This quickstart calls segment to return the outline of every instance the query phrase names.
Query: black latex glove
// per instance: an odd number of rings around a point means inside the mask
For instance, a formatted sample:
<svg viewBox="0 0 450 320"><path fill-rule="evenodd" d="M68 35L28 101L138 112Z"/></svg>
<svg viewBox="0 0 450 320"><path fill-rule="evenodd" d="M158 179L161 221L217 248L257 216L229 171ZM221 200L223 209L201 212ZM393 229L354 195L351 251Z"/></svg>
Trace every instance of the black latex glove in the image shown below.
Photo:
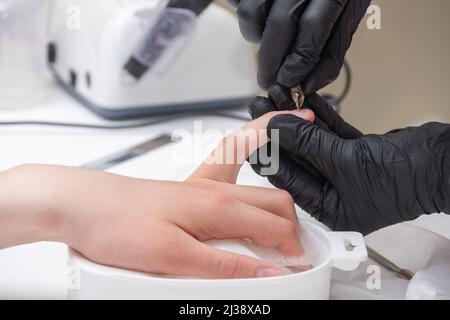
<svg viewBox="0 0 450 320"><path fill-rule="evenodd" d="M279 128L281 152L280 167L278 174L267 178L277 187L289 191L298 205L314 217L334 230L357 231L367 234L384 227L401 222L415 219L421 215L439 212L450 214L450 124L430 123L420 127L396 130L383 135L362 135L359 131L348 124L318 95L311 95L307 102L307 106L316 113L318 120L313 124L294 116L288 115L277 116L270 121L268 131ZM251 114L256 118L267 112L277 110L274 103L268 99L257 97L250 106ZM261 166L254 165L255 172L260 172Z"/></svg>
<svg viewBox="0 0 450 320"><path fill-rule="evenodd" d="M227 0L236 7L242 34L248 41L260 43L259 56L258 81L261 86L266 89L277 82L285 87L289 88L301 84L306 95L318 91L333 81L338 77L353 36L370 3L370 0Z"/></svg>

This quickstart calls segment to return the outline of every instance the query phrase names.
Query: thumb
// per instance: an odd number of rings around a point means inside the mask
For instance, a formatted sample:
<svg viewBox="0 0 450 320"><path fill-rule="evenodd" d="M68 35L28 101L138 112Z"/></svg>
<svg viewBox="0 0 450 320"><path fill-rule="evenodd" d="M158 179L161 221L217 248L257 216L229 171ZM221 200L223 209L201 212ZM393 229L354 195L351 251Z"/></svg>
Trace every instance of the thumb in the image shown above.
<svg viewBox="0 0 450 320"><path fill-rule="evenodd" d="M272 142L278 144L284 149L292 154L304 159L316 168L324 176L329 177L333 166L333 157L337 151L343 147L343 140L335 135L323 129L312 123L300 118L289 115L279 115L270 120L268 126L268 133Z"/></svg>

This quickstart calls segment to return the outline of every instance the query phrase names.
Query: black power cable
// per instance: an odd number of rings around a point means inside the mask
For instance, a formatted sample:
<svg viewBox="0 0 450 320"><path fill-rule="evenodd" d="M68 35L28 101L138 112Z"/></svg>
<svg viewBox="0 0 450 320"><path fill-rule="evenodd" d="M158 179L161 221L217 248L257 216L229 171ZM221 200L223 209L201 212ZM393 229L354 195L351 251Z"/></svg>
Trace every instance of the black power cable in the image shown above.
<svg viewBox="0 0 450 320"><path fill-rule="evenodd" d="M334 96L329 94L323 94L323 96L331 106L333 106L338 113L342 112L341 111L341 106L343 101L348 95L350 91L352 84L352 73L350 65L346 59L343 66L345 78L345 83L344 88L340 95L337 97Z"/></svg>
<svg viewBox="0 0 450 320"><path fill-rule="evenodd" d="M163 123L190 116L217 116L225 118L234 119L244 121L251 121L252 118L228 113L219 112L221 113L205 112L193 112L191 113L180 113L172 116L168 116L147 121L123 125L101 125L91 124L73 123L63 122L41 121L36 121L32 120L28 121L0 121L0 126L38 126L61 127L88 129L115 130L120 130L133 129L151 126Z"/></svg>
<svg viewBox="0 0 450 320"><path fill-rule="evenodd" d="M219 112L205 111L203 112L190 112L180 113L170 116L161 117L147 121L123 125L98 125L94 124L72 123L45 121L0 121L0 126L30 126L34 125L39 126L62 127L89 129L112 130L120 130L133 129L147 127L171 121L190 116L214 116L245 121L251 121L251 117L242 116L226 112ZM346 79L344 88L342 92L338 97L328 94L324 94L323 96L328 102L332 106L340 113L342 101L347 97L352 85L352 75L351 68L347 60L344 63L344 70Z"/></svg>

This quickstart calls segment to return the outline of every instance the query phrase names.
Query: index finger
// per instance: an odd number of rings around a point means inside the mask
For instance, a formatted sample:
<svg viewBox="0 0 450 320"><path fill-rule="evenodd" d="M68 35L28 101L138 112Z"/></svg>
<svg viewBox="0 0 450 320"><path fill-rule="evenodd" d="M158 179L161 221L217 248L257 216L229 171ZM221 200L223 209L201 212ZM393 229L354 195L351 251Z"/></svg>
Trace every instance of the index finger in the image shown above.
<svg viewBox="0 0 450 320"><path fill-rule="evenodd" d="M291 114L305 119L309 121L314 121L314 116L313 112L307 109L302 110L271 112L249 123L241 129L225 137L207 159L195 172L191 178L202 178L229 183L235 183L242 164L246 162L250 155L268 143L270 140L267 133L267 128L269 123L272 118L278 115Z"/></svg>

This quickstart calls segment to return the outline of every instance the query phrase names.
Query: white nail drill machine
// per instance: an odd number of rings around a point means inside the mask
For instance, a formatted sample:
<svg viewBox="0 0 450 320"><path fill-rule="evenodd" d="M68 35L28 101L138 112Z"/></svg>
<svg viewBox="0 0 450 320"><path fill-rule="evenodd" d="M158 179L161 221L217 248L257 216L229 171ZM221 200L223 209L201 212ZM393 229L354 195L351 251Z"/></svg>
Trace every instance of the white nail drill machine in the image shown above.
<svg viewBox="0 0 450 320"><path fill-rule="evenodd" d="M208 0L89 0L57 0L54 4L50 26L49 59L52 71L63 87L72 95L102 117L117 120L191 111L218 110L242 107L258 92L256 80L256 54L254 48L242 39L237 23L232 13Z"/></svg>

